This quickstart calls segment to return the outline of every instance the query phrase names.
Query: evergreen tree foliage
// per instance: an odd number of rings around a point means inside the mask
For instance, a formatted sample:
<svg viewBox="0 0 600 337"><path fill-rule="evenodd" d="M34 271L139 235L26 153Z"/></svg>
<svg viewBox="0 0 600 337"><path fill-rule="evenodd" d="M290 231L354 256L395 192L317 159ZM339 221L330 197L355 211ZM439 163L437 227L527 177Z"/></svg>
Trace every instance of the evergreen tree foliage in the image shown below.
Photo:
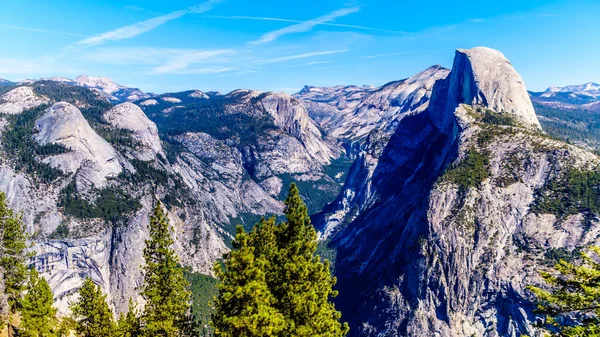
<svg viewBox="0 0 600 337"><path fill-rule="evenodd" d="M216 274L221 281L218 287L219 294L215 301L215 309L216 313L213 317L213 324L216 336L225 337L279 336L285 329L285 317L275 308L276 300L269 288L267 282L267 277L270 262L265 255L260 253L276 247L274 236L269 240L265 238L275 233L274 218L267 221L263 219L251 233L246 233L242 226L238 226L236 237L233 243L234 250L225 257L224 268L217 264L215 268Z"/></svg>
<svg viewBox="0 0 600 337"><path fill-rule="evenodd" d="M345 336L349 330L347 324L340 323L341 313L336 310L330 299L337 296L337 292L332 289L336 282L329 269L329 261L324 261L315 254L317 249L317 234L310 222L307 209L299 194L298 188L292 183L285 203L286 207L284 211L287 221L276 226L274 217L268 220L262 219L250 233L245 233L242 227L238 227L238 231L234 244L234 250L225 257L224 266L216 265L215 270L220 280L218 296L215 300L215 313L213 320L216 335L221 337L248 336L313 336L330 337Z"/></svg>
<svg viewBox="0 0 600 337"><path fill-rule="evenodd" d="M32 269L27 287L27 292L22 301L21 318L21 328L19 332L19 336L30 337L55 337L56 317L57 310L53 307L53 294L45 278L39 275L36 269Z"/></svg>
<svg viewBox="0 0 600 337"><path fill-rule="evenodd" d="M62 317L57 331L57 337L71 337L71 332L75 330L76 328L77 322L70 317Z"/></svg>
<svg viewBox="0 0 600 337"><path fill-rule="evenodd" d="M27 256L25 252L28 237L25 226L20 215L16 214L7 205L6 195L0 191L0 267L3 271L5 291L10 307L13 312L17 310L19 306L19 300L25 287L27 276L26 260Z"/></svg>
<svg viewBox="0 0 600 337"><path fill-rule="evenodd" d="M100 288L93 283L92 279L88 277L84 282L83 286L79 292L79 300L71 306L73 317L76 322L76 332L82 337L110 337L115 335L116 328L113 319L112 313L106 301L106 295L103 294Z"/></svg>
<svg viewBox="0 0 600 337"><path fill-rule="evenodd" d="M178 336L183 333L187 325L188 315L190 308L190 297L189 284L184 276L184 272L172 247L174 242L168 220L161 204L157 202L154 212L150 219L150 236L146 243L144 251L145 264L144 268L144 286L142 295L147 301L142 319L143 323L144 335L150 337L167 337Z"/></svg>
<svg viewBox="0 0 600 337"><path fill-rule="evenodd" d="M141 328L136 306L131 299L129 301L128 312L120 317L117 324L117 337L136 337L141 336Z"/></svg>
<svg viewBox="0 0 600 337"><path fill-rule="evenodd" d="M546 314L545 328L549 331L550 336L579 337L585 336L589 337L600 336L600 263L596 262L600 254L600 247L590 247L591 252L597 256L594 257L586 253L581 253L581 263L573 264L563 260L559 261L551 272L540 272L546 283L550 286L548 290L533 286L527 287L538 297L538 308L540 312Z"/></svg>
<svg viewBox="0 0 600 337"><path fill-rule="evenodd" d="M0 331L7 322L9 325L9 329L13 329L9 319L9 313L15 313L19 308L22 295L27 277L27 269L25 264L27 257L25 250L28 237L26 233L26 227L23 223L20 215L14 213L7 205L6 195L0 191L0 293Z"/></svg>

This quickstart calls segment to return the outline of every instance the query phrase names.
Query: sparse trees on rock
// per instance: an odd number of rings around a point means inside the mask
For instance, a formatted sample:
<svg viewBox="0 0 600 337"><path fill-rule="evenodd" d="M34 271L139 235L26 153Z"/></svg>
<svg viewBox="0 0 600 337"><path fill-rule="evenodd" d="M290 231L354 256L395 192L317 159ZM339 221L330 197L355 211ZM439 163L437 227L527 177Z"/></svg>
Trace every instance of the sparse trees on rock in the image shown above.
<svg viewBox="0 0 600 337"><path fill-rule="evenodd" d="M541 275L548 285L548 289L532 286L527 287L538 297L538 308L540 312L546 314L545 326L550 336L577 337L589 337L600 336L600 264L597 259L600 255L600 247L590 247L591 252L595 257L589 254L581 253L582 263L574 264L561 260L554 266L554 270L549 272L543 271Z"/></svg>

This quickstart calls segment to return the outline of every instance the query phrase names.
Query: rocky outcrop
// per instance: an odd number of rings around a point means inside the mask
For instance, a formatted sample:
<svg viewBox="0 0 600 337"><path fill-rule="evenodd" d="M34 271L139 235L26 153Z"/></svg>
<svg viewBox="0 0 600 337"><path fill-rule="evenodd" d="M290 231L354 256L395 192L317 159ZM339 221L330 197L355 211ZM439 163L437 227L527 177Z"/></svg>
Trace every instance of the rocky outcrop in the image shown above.
<svg viewBox="0 0 600 337"><path fill-rule="evenodd" d="M226 142L215 139L208 134L198 133L188 133L179 137L180 142L192 153L183 155L174 167L175 171L179 173L197 195L197 200L203 204L205 208L212 210L207 216L217 223L227 223L229 219L240 218L242 214L248 213L255 214L279 214L283 209L283 205L248 176L245 166L243 155L239 149L228 146Z"/></svg>
<svg viewBox="0 0 600 337"><path fill-rule="evenodd" d="M500 113L508 113L525 124L541 128L523 80L503 54L498 51L483 47L479 47L468 50L457 49L453 67L448 98L448 107L451 109L461 103L472 105L482 105Z"/></svg>
<svg viewBox="0 0 600 337"><path fill-rule="evenodd" d="M105 185L107 178L115 177L123 170L117 153L108 142L101 137L94 131L78 109L71 104L60 102L47 109L45 113L35 123L34 138L40 145L57 144L66 148L67 152L45 158L44 161L54 167L58 168L66 173L77 173L77 186L81 191L93 186L100 188Z"/></svg>
<svg viewBox="0 0 600 337"><path fill-rule="evenodd" d="M104 119L117 128L131 131L133 139L137 144L133 150L133 156L137 159L145 161L154 160L159 153L164 157L164 154L156 125L151 121L147 117L141 109L136 105L132 103L122 103L112 108L104 114Z"/></svg>
<svg viewBox="0 0 600 337"><path fill-rule="evenodd" d="M158 105L160 103L154 99L150 99L143 101L139 103L139 105L144 106Z"/></svg>
<svg viewBox="0 0 600 337"><path fill-rule="evenodd" d="M274 124L292 136L301 143L297 145L304 147L308 158L302 158L303 161L310 160L315 161L317 165L324 165L329 164L331 159L339 156L339 151L333 142L327 140L310 117L306 109L299 101L284 93L270 93L260 100L264 108L274 120Z"/></svg>
<svg viewBox="0 0 600 337"><path fill-rule="evenodd" d="M152 96L136 88L132 88L117 84L109 78L105 77L99 77L84 75L80 75L72 81L73 83L93 90L110 101L117 102L134 101L151 97Z"/></svg>
<svg viewBox="0 0 600 337"><path fill-rule="evenodd" d="M587 170L599 164L596 156L578 148L546 138L541 132L520 78L499 52L482 48L457 51L453 69L447 78L435 82L428 108L399 120L398 126L388 138L379 132L372 132L353 167L338 199L326 212L315 219L323 237L337 250L336 271L340 293L337 304L351 325L351 336L508 336L533 335L535 316L531 297L525 290L526 285L539 282L538 271L546 262L544 253L556 249L570 249L596 242L596 234L600 229L595 221L586 225L583 214L573 214L560 222L555 215L532 212L532 205L540 200L537 192L551 180L564 175L570 169ZM490 124L500 119L483 118L489 116L510 116L513 126ZM479 177L477 181L465 180L466 176Z"/></svg>
<svg viewBox="0 0 600 337"><path fill-rule="evenodd" d="M25 110L37 107L43 104L47 104L51 101L47 98L36 94L31 87L25 86L20 86L8 92L0 97L0 113L9 114L19 114Z"/></svg>
<svg viewBox="0 0 600 337"><path fill-rule="evenodd" d="M37 253L31 262L31 266L36 268L46 279L51 287L55 301L55 307L60 310L60 315L68 315L69 307L77 291L83 284L86 277L90 277L96 284L101 285L103 292L108 295L107 300L112 303L109 278L110 268L109 260L112 242L110 238L110 233L104 233L96 237L74 240L56 240L39 242L31 249Z"/></svg>

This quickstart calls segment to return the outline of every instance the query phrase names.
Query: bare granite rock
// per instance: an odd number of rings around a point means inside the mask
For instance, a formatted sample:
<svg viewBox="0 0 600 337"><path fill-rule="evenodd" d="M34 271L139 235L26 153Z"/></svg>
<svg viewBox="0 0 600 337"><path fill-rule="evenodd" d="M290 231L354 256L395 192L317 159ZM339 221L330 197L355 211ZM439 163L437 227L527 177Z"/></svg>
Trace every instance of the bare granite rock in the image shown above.
<svg viewBox="0 0 600 337"><path fill-rule="evenodd" d="M151 121L137 105L127 102L115 106L104 114L104 118L112 125L117 128L131 131L134 141L139 143L134 150L134 158L144 161L154 160L158 154L165 156L162 147L161 141L158 134L158 130L155 123Z"/></svg>
<svg viewBox="0 0 600 337"><path fill-rule="evenodd" d="M108 178L117 176L122 170L117 153L111 145L94 131L78 109L71 104L60 102L50 107L36 122L34 138L40 145L55 144L61 145L70 150L64 153L48 157L43 161L67 173L77 173L77 189L84 190L92 186L100 188L104 186Z"/></svg>
<svg viewBox="0 0 600 337"><path fill-rule="evenodd" d="M47 104L51 101L47 98L36 94L30 86L20 86L0 96L0 113L11 114L18 114L27 109L37 107L43 104Z"/></svg>

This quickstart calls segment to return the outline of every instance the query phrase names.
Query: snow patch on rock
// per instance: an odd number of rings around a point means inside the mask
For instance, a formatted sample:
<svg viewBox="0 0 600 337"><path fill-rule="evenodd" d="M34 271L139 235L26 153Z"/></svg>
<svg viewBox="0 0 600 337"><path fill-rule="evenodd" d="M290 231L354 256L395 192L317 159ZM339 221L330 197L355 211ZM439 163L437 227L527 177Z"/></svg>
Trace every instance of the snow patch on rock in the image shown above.
<svg viewBox="0 0 600 337"><path fill-rule="evenodd" d="M196 90L190 94L189 97L196 98L207 99L211 98L203 92Z"/></svg>
<svg viewBox="0 0 600 337"><path fill-rule="evenodd" d="M162 97L161 99L166 102L175 103L181 103L182 101L183 100L173 97Z"/></svg>
<svg viewBox="0 0 600 337"><path fill-rule="evenodd" d="M160 103L157 100L153 99L149 99L144 101L140 103L139 104L139 105L144 106L152 106L157 105Z"/></svg>

